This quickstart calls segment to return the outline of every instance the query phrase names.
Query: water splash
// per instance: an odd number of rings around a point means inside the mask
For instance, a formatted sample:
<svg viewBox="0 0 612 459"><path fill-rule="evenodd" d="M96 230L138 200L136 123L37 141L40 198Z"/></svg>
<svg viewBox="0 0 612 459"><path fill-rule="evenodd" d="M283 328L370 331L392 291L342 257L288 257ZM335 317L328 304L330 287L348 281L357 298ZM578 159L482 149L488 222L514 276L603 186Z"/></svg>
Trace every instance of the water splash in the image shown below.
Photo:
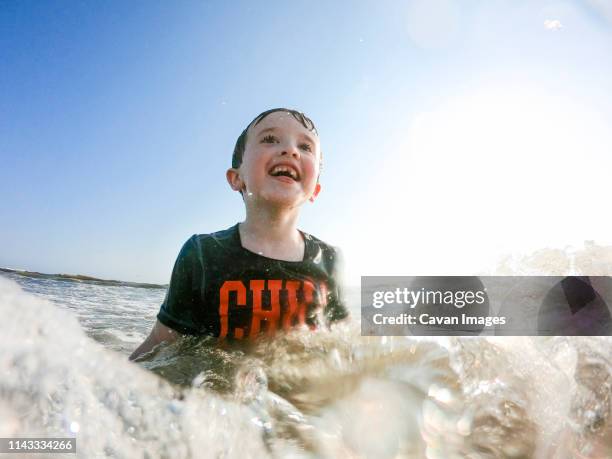
<svg viewBox="0 0 612 459"><path fill-rule="evenodd" d="M12 282L0 277L0 308L6 319L2 325L3 345L0 351L0 410L3 414L0 426L0 436L74 436L74 426L78 425L77 441L78 455L84 457L160 457L187 458L196 455L204 457L234 457L266 454L260 430L249 421L249 409L239 404L228 402L209 392L183 390L179 392L169 383L129 362L122 356L106 349L85 336L75 318L47 302L24 293Z"/></svg>
<svg viewBox="0 0 612 459"><path fill-rule="evenodd" d="M0 307L5 318L1 329L6 344L0 348L0 436L35 435L77 436L79 455L86 457L419 457L438 458L461 457L608 457L612 454L610 337L598 337L417 339L409 337L361 337L355 322L316 332L301 331L251 343L219 343L213 339L186 338L158 349L137 365L88 338L72 313L21 291L14 283L0 277ZM106 326L113 332L112 320Z"/></svg>

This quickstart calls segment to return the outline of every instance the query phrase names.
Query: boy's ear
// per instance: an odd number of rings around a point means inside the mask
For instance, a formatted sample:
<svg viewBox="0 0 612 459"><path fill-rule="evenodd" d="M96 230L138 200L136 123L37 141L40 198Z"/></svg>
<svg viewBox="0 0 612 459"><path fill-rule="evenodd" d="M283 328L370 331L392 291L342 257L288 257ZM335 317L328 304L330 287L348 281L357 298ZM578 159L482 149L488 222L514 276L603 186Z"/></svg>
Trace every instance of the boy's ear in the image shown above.
<svg viewBox="0 0 612 459"><path fill-rule="evenodd" d="M309 199L310 202L314 202L315 198L317 197L321 190L321 186L320 183L317 183L315 187L315 189L313 193Z"/></svg>
<svg viewBox="0 0 612 459"><path fill-rule="evenodd" d="M231 168L226 171L226 178L231 188L235 191L242 192L244 188L244 183L241 178L237 169Z"/></svg>

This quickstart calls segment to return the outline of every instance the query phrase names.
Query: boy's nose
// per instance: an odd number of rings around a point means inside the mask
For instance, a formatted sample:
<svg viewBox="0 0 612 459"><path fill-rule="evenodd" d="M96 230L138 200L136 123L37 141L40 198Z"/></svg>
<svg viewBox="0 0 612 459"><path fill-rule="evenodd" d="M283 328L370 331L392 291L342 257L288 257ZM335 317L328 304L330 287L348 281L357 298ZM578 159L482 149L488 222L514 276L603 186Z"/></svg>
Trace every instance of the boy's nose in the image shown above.
<svg viewBox="0 0 612 459"><path fill-rule="evenodd" d="M281 155L286 156L291 156L297 159L299 159L300 155L299 149L295 146L285 146L281 152Z"/></svg>

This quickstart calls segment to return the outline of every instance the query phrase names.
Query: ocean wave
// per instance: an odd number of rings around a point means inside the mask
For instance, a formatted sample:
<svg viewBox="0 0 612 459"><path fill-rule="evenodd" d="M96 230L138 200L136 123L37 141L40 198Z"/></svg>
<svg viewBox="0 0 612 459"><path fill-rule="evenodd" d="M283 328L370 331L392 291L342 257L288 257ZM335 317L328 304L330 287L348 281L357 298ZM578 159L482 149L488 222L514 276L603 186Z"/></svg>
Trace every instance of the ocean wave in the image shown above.
<svg viewBox="0 0 612 459"><path fill-rule="evenodd" d="M76 436L78 457L370 457L445 458L456 457L507 458L612 457L611 386L610 337L451 338L444 341L409 337L360 337L358 323L340 325L331 330L291 333L253 343L222 344L213 339L183 338L172 344L159 346L137 365L87 337L72 313L22 291L15 283L0 277L0 307L5 318L1 328L5 343L0 350L0 437L31 436ZM112 321L107 332L113 333Z"/></svg>
<svg viewBox="0 0 612 459"><path fill-rule="evenodd" d="M0 307L5 318L2 324L3 344L0 350L0 410L3 414L0 426L0 437L47 436L76 437L78 457L113 457L122 458L145 457L261 457L266 454L259 427L250 422L252 414L247 407L224 400L212 393L203 391L181 390L180 395L170 383L129 362L122 356L106 349L86 336L73 316L50 303L25 293L13 282L0 277Z"/></svg>

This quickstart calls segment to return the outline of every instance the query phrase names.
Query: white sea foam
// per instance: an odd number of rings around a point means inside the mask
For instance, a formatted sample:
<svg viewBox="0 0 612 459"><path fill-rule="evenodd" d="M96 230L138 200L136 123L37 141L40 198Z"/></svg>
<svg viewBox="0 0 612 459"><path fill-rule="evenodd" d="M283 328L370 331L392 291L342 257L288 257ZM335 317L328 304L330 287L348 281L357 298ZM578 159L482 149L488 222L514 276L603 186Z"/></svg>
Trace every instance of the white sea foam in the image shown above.
<svg viewBox="0 0 612 459"><path fill-rule="evenodd" d="M176 392L169 383L129 362L122 356L108 350L86 337L75 318L48 302L25 293L13 282L0 277L0 312L3 316L0 355L0 437L23 436L77 436L78 457L173 457L260 457L266 454L260 428L250 421L252 414L248 408L221 399L204 391L185 391L182 400L177 399Z"/></svg>
<svg viewBox="0 0 612 459"><path fill-rule="evenodd" d="M355 457L474 457L568 457L572 455L594 458L612 455L611 386L610 337L451 338L443 342L405 337L360 337L357 322L330 331L296 332L263 342L247 353L194 340L176 341L140 364L166 379L127 361L126 355L109 350L119 346L122 353L128 339L145 329L127 327L146 311L154 315L150 294L121 288L49 283L28 284L28 288L53 299L53 303L24 292L13 282L0 276L0 311L4 317L0 329L0 436L76 436L79 457ZM111 304L129 300L134 306L114 310ZM64 291L71 295L69 306L62 307Z"/></svg>

